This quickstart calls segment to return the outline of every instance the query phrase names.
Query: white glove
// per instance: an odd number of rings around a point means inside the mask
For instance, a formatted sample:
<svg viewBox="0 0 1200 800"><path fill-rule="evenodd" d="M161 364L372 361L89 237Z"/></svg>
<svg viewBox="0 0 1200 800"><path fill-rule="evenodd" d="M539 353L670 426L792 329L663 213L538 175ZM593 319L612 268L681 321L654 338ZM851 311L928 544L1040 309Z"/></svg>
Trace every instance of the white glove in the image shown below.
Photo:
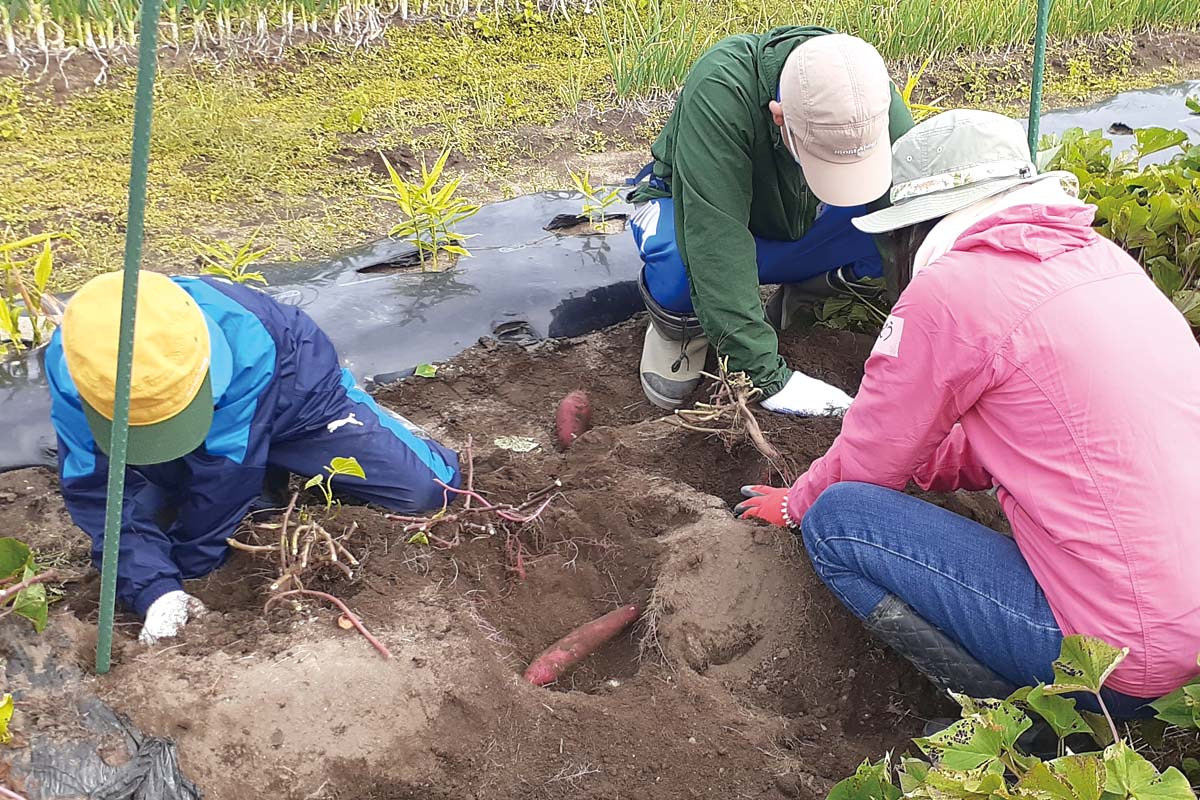
<svg viewBox="0 0 1200 800"><path fill-rule="evenodd" d="M781 390L775 394L761 401L760 405L767 410L778 413L802 416L813 416L843 413L851 404L852 398L836 387L796 371Z"/></svg>
<svg viewBox="0 0 1200 800"><path fill-rule="evenodd" d="M206 612L206 608L200 600L179 590L175 590L162 595L151 604L147 611L143 627L138 639L144 645L153 645L161 639L176 636L189 619L189 615L196 618Z"/></svg>

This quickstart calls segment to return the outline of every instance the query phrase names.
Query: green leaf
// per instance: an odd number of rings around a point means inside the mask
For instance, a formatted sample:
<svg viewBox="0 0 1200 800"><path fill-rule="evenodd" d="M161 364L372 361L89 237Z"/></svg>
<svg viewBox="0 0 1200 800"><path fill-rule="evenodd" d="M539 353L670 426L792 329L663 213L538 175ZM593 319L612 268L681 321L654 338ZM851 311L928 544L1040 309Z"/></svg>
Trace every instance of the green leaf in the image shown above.
<svg viewBox="0 0 1200 800"><path fill-rule="evenodd" d="M356 458L352 457L335 457L331 459L330 466L327 468L330 473L331 477L340 475L355 477L366 480L366 474Z"/></svg>
<svg viewBox="0 0 1200 800"><path fill-rule="evenodd" d="M1082 711L1081 715L1090 728L1093 739L1102 747L1112 744L1114 740L1111 728L1106 717L1102 714L1086 711Z"/></svg>
<svg viewBox="0 0 1200 800"><path fill-rule="evenodd" d="M1159 127L1142 128L1135 131L1135 149L1139 155L1146 156L1176 146L1183 144L1188 141L1188 134L1184 131L1176 129L1167 129Z"/></svg>
<svg viewBox="0 0 1200 800"><path fill-rule="evenodd" d="M435 377L439 369L438 365L426 363L418 365L414 371L415 376L423 378L431 378Z"/></svg>
<svg viewBox="0 0 1200 800"><path fill-rule="evenodd" d="M1185 757L1182 761L1182 770L1189 781L1193 785L1200 784L1200 760L1193 757Z"/></svg>
<svg viewBox="0 0 1200 800"><path fill-rule="evenodd" d="M309 479L304 485L303 489L306 490L322 485L324 481L324 475L318 474Z"/></svg>
<svg viewBox="0 0 1200 800"><path fill-rule="evenodd" d="M34 564L34 557L31 549L21 541L10 537L0 538L0 579L8 579L22 574L28 569L32 568Z"/></svg>
<svg viewBox="0 0 1200 800"><path fill-rule="evenodd" d="M944 730L926 738L914 739L915 744L929 755L940 754L940 762L946 769L958 771L975 770L990 764L1000 758L1004 744L1000 729L988 724L977 714L956 722Z"/></svg>
<svg viewBox="0 0 1200 800"><path fill-rule="evenodd" d="M429 541L428 537L424 531L418 531L411 536L407 541L410 544L428 545Z"/></svg>
<svg viewBox="0 0 1200 800"><path fill-rule="evenodd" d="M20 591L13 601L13 612L17 615L28 619L33 625L36 632L41 633L46 626L48 619L48 601L45 584L36 584ZM24 581L36 575L35 569L27 568L22 578Z"/></svg>
<svg viewBox="0 0 1200 800"><path fill-rule="evenodd" d="M1102 759L1095 755L1072 755L1053 760L1048 764L1051 770L1071 787L1080 800L1096 800L1102 796L1106 779L1106 769Z"/></svg>
<svg viewBox="0 0 1200 800"><path fill-rule="evenodd" d="M53 260L52 253L49 241L44 243L42 252L39 256L34 269L34 283L39 294L44 292L52 272L53 266Z"/></svg>
<svg viewBox="0 0 1200 800"><path fill-rule="evenodd" d="M902 757L899 773L900 788L906 796L924 786L931 766L926 761L916 758Z"/></svg>
<svg viewBox="0 0 1200 800"><path fill-rule="evenodd" d="M1059 658L1053 662L1054 683L1044 688L1046 694L1061 694L1082 691L1097 694L1107 679L1129 653L1129 648L1117 648L1098 638L1079 635L1071 635L1064 638Z"/></svg>
<svg viewBox="0 0 1200 800"><path fill-rule="evenodd" d="M12 735L9 731L9 724L14 712L14 703L12 695L6 693L0 700L0 744L6 744L12 741Z"/></svg>
<svg viewBox="0 0 1200 800"><path fill-rule="evenodd" d="M1160 749L1164 746L1164 740L1168 724L1163 720L1156 718L1140 719L1137 724L1138 733L1141 737L1151 748Z"/></svg>
<svg viewBox="0 0 1200 800"><path fill-rule="evenodd" d="M1200 680L1195 680L1190 683L1150 704L1155 710L1157 719L1185 729L1200 728Z"/></svg>
<svg viewBox="0 0 1200 800"><path fill-rule="evenodd" d="M1017 785L1018 793L1024 795L1032 795L1049 800L1099 800L1102 794L1106 776L1104 761L1097 757L1084 755L1061 758L1050 762L1036 762L1021 779Z"/></svg>
<svg viewBox="0 0 1200 800"><path fill-rule="evenodd" d="M1075 733L1091 733L1090 728L1076 709L1075 699L1045 694L1045 685L1040 683L1029 691L1025 701L1033 711L1043 718L1051 727L1060 739Z"/></svg>
<svg viewBox="0 0 1200 800"><path fill-rule="evenodd" d="M1200 114L1200 93L1193 93L1185 97L1185 106L1192 114Z"/></svg>
<svg viewBox="0 0 1200 800"><path fill-rule="evenodd" d="M1192 289L1178 291L1171 299L1174 305L1193 327L1200 326L1200 291Z"/></svg>
<svg viewBox="0 0 1200 800"><path fill-rule="evenodd" d="M1172 298L1182 286L1183 278L1179 266L1168 259L1160 256L1150 260L1147 265L1155 284L1168 298Z"/></svg>
<svg viewBox="0 0 1200 800"><path fill-rule="evenodd" d="M1160 775L1153 765L1124 742L1117 742L1106 749L1104 755L1106 771L1105 791L1121 797L1127 797L1133 800L1196 800L1186 777L1173 766Z"/></svg>
<svg viewBox="0 0 1200 800"><path fill-rule="evenodd" d="M899 800L902 792L890 781L888 759L883 759L873 764L865 760L858 768L854 774L835 785L828 794L827 800Z"/></svg>

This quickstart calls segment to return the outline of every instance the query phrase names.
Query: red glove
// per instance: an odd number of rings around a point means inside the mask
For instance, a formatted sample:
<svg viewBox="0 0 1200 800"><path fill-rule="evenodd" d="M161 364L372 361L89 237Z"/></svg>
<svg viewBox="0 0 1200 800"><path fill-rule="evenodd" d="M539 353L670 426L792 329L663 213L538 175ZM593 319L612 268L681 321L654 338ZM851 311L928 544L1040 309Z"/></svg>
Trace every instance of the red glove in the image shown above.
<svg viewBox="0 0 1200 800"><path fill-rule="evenodd" d="M787 498L790 487L777 488L764 485L742 486L742 495L748 499L734 507L734 514L741 519L758 519L778 527L795 528L787 513Z"/></svg>

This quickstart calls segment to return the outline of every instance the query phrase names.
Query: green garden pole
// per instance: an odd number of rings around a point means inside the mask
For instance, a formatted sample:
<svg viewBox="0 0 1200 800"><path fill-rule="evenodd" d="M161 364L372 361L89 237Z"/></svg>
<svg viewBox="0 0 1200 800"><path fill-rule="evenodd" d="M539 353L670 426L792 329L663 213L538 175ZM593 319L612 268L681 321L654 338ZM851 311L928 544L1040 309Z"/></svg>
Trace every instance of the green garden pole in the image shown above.
<svg viewBox="0 0 1200 800"><path fill-rule="evenodd" d="M1030 107L1028 125L1030 151L1032 160L1036 161L1040 136L1040 117L1042 101L1047 36L1052 0L1038 0Z"/></svg>
<svg viewBox="0 0 1200 800"><path fill-rule="evenodd" d="M160 13L160 0L143 0L140 14L139 50L128 202L128 214L124 258L124 274L112 433L109 450L109 464L103 554L96 670L101 675L110 670L116 582L120 540L128 438L130 392L138 278L142 252L154 82L156 69L157 30Z"/></svg>

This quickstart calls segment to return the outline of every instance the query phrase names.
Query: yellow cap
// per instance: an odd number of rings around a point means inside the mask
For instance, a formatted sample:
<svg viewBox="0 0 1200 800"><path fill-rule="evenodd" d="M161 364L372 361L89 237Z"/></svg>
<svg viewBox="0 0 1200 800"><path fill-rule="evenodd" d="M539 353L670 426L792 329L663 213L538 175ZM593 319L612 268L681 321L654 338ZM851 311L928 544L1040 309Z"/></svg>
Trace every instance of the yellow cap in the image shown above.
<svg viewBox="0 0 1200 800"><path fill-rule="evenodd" d="M206 320L197 303L180 287L161 273L145 272L140 274L135 327L130 405L130 434L128 456L130 464L148 464L171 460L192 451L203 441L212 422L212 399L209 372L211 348ZM96 441L107 453L114 407L123 278L120 273L108 273L90 280L68 301L62 323L62 343L68 369L79 393Z"/></svg>

